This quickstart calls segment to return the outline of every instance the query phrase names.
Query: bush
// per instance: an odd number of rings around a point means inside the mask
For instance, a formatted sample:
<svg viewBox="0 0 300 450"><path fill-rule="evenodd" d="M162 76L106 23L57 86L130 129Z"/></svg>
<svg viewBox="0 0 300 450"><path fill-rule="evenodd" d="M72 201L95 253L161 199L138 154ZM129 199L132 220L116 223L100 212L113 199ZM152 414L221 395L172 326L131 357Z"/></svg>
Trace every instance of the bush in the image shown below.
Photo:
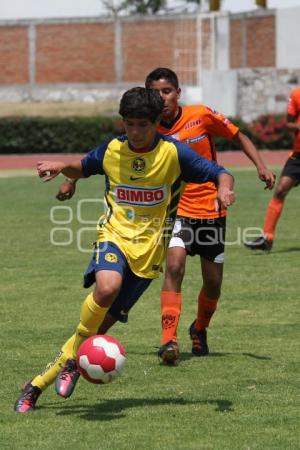
<svg viewBox="0 0 300 450"><path fill-rule="evenodd" d="M86 117L49 118L39 117L16 117L0 119L0 154L11 153L17 154L26 153L84 153L95 147L106 139L121 134L123 130L120 119L102 116ZM248 124L239 118L230 118L231 121L239 127L240 131L247 135L259 149L292 149L293 134L285 126L285 116L272 114L259 116L253 123ZM238 146L226 139L219 137L214 139L218 151L239 150Z"/></svg>
<svg viewBox="0 0 300 450"><path fill-rule="evenodd" d="M216 147L218 151L239 150L240 150L240 147L229 140L222 137L215 137L214 140ZM253 140L252 131L249 125L241 119L239 118L229 118L229 120L237 126L240 130L242 132L246 135L252 140Z"/></svg>
<svg viewBox="0 0 300 450"><path fill-rule="evenodd" d="M24 117L0 118L0 153L62 153L84 153L95 147L108 137L112 137L122 132L120 119L94 116L92 117L47 118L39 117Z"/></svg>
<svg viewBox="0 0 300 450"><path fill-rule="evenodd" d="M253 140L259 148L274 149L291 149L293 140L293 133L287 129L286 124L286 116L279 114L266 114L259 117L251 124L251 128L253 136Z"/></svg>

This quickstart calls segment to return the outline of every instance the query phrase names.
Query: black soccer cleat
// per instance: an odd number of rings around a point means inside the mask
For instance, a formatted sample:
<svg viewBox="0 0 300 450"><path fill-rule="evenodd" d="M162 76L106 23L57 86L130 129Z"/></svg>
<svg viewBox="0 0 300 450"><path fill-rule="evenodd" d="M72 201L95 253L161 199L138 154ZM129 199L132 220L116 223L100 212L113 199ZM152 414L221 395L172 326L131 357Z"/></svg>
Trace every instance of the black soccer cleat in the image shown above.
<svg viewBox="0 0 300 450"><path fill-rule="evenodd" d="M273 245L273 241L269 240L268 240L263 236L259 236L258 238L252 241L246 242L244 243L245 247L250 249L253 250L271 251Z"/></svg>
<svg viewBox="0 0 300 450"><path fill-rule="evenodd" d="M25 413L33 411L35 409L35 405L38 398L42 392L43 391L39 388L31 385L30 381L29 383L25 384L20 395L15 404L14 409L17 412L21 413Z"/></svg>
<svg viewBox="0 0 300 450"><path fill-rule="evenodd" d="M58 375L55 382L55 387L56 393L64 398L67 398L71 396L74 390L78 380L80 376L80 374L77 368L76 361L71 359L66 361L64 366Z"/></svg>
<svg viewBox="0 0 300 450"><path fill-rule="evenodd" d="M195 327L195 320L191 325L189 331L190 337L192 341L192 352L194 356L206 356L209 354L209 350L207 342L207 333L206 329L198 330Z"/></svg>
<svg viewBox="0 0 300 450"><path fill-rule="evenodd" d="M158 357L162 360L163 364L169 365L173 365L173 366L177 365L178 360L179 356L179 347L177 343L178 342L170 341L169 342L161 346L158 352Z"/></svg>

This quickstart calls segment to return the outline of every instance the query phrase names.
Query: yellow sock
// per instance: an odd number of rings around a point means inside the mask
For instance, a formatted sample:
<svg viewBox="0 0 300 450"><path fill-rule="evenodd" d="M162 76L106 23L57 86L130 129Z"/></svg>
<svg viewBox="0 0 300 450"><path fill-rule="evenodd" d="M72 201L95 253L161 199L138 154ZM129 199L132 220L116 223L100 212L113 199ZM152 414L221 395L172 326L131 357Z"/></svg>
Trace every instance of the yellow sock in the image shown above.
<svg viewBox="0 0 300 450"><path fill-rule="evenodd" d="M60 351L60 352L57 356L52 362L48 363L44 371L33 379L31 382L32 385L38 387L42 390L45 390L49 385L53 383L68 358L66 356L63 352L64 351Z"/></svg>
<svg viewBox="0 0 300 450"><path fill-rule="evenodd" d="M75 332L64 344L61 350L66 356L66 359L72 359L73 357L73 349L76 336Z"/></svg>
<svg viewBox="0 0 300 450"><path fill-rule="evenodd" d="M73 347L73 351L72 358L76 360L77 351L81 344L86 338L97 334L98 329L101 325L109 308L110 307L101 307L94 302L93 295L91 292L86 298L81 307L80 322L76 330L76 334L74 343Z"/></svg>
<svg viewBox="0 0 300 450"><path fill-rule="evenodd" d="M32 385L38 387L42 390L45 390L48 386L54 382L57 376L67 360L73 358L73 349L75 338L75 334L74 334L66 341L57 357L52 362L48 363L44 371L33 379L31 382Z"/></svg>

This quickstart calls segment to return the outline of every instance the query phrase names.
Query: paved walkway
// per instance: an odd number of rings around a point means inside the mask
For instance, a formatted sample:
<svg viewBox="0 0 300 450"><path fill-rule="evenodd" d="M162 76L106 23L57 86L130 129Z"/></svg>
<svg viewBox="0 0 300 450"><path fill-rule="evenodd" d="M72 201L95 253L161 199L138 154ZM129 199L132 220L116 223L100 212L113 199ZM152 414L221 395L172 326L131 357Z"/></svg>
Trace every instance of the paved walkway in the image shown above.
<svg viewBox="0 0 300 450"><path fill-rule="evenodd" d="M11 169L11 170L22 169L35 169L37 161L42 160L51 160L70 161L83 156L79 154L33 154L19 155L13 154L15 155L0 155L0 170ZM218 152L218 161L221 165L235 167L245 167L253 165L243 152L237 151ZM288 157L289 151L271 151L268 150L264 151L259 151L263 159L268 166L282 166Z"/></svg>

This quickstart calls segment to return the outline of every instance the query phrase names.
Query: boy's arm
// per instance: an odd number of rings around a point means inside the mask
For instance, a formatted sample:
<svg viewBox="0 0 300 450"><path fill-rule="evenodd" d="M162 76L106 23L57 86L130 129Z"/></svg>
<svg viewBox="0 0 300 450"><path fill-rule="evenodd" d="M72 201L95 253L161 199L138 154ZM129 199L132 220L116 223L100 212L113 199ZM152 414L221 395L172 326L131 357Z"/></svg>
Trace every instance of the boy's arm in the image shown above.
<svg viewBox="0 0 300 450"><path fill-rule="evenodd" d="M65 163L57 161L39 161L37 164L37 169L39 177L42 178L43 183L51 180L61 173L65 175L66 177L76 179L83 177L82 165L81 160L76 160L69 163Z"/></svg>
<svg viewBox="0 0 300 450"><path fill-rule="evenodd" d="M297 123L296 121L296 117L290 114L287 115L287 121L286 126L289 130L296 131L294 132L300 131L300 123Z"/></svg>
<svg viewBox="0 0 300 450"><path fill-rule="evenodd" d="M260 180L264 181L266 185L264 189L272 189L274 186L276 178L276 175L269 170L265 165L258 152L256 148L249 138L243 133L239 131L233 140L236 144L240 146L243 151L252 162L253 162L257 169Z"/></svg>
<svg viewBox="0 0 300 450"><path fill-rule="evenodd" d="M217 203L225 208L231 205L235 200L235 195L232 189L233 189L234 180L233 176L222 167L215 162L206 159L200 156L193 150L187 146L181 143L176 143L183 180L186 182L199 183L213 182L216 184L218 192L217 199Z"/></svg>

